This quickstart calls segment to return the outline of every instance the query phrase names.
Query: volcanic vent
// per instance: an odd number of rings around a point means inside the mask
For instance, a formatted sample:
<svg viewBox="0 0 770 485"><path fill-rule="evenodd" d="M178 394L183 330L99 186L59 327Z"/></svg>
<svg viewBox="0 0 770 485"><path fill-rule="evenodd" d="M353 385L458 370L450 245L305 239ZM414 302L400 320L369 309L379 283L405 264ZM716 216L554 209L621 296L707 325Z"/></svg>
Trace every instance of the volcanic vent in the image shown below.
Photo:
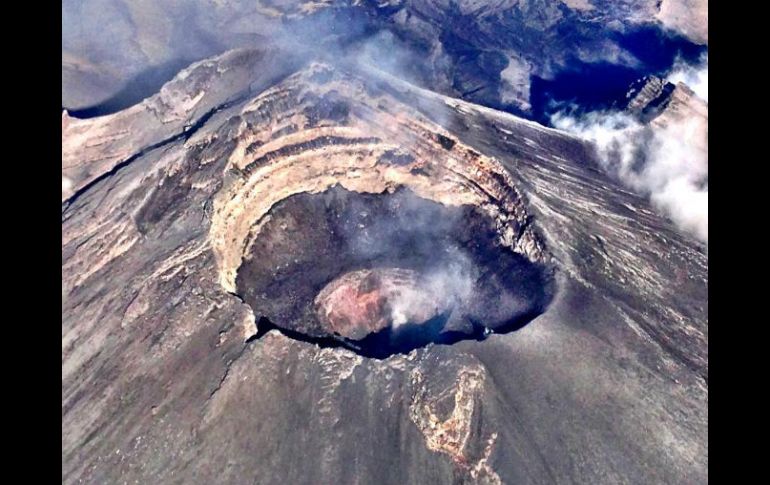
<svg viewBox="0 0 770 485"><path fill-rule="evenodd" d="M362 355L381 358L432 343L449 343L517 329L545 309L550 297L552 284L545 249L534 230L523 201L507 171L496 161L470 149L393 96L368 84L317 65L254 100L242 110L238 142L228 162L228 178L215 205L210 232L220 268L220 284L246 301L260 319L261 333L274 326L293 337L348 347Z"/></svg>

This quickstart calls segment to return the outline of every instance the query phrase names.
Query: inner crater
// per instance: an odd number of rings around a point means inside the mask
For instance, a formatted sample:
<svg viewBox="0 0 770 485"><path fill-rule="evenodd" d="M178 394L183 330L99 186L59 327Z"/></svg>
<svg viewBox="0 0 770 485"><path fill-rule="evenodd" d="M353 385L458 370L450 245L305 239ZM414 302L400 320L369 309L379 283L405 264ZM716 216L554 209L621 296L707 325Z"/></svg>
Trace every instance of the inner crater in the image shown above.
<svg viewBox="0 0 770 485"><path fill-rule="evenodd" d="M260 319L260 334L274 326L296 338L347 347L364 356L382 358L434 343L449 344L465 339L482 339L491 333L503 333L518 329L540 314L549 302L553 286L550 269L502 245L498 222L474 205L447 206L417 196L406 188L380 194L358 193L336 186L317 194L303 193L288 197L272 207L252 239L236 277L237 292Z"/></svg>

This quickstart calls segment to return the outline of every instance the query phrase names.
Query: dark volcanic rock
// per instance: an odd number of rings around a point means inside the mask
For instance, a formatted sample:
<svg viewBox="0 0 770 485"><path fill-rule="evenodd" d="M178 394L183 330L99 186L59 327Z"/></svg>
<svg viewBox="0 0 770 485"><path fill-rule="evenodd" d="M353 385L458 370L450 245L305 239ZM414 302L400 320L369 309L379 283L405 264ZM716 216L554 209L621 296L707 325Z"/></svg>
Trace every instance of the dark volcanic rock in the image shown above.
<svg viewBox="0 0 770 485"><path fill-rule="evenodd" d="M241 51L207 61L167 85L156 100L100 119L63 119L63 172L75 187L62 193L62 478L64 483L701 483L707 481L707 258L697 244L651 210L647 203L598 171L590 148L569 135L486 108L426 91L379 72L350 73L315 63L287 77L259 64L265 53ZM362 296L374 292L371 314L394 326L391 295L416 290L418 304L406 307L413 324L452 308L442 326L472 339L431 340L407 352L371 356L328 337L320 309L329 307L347 318L368 312L366 303L343 309L332 294L342 287ZM423 284L436 269L450 268L455 249L484 277L470 279L476 298L434 302L449 292L433 292ZM476 340L475 324L493 327L521 311L529 315L518 330ZM376 225L391 226L399 213L420 223L395 234L415 240L410 251ZM344 231L382 243L366 253ZM412 208L387 205L407 193ZM206 106L203 117L179 106ZM352 319L357 324L380 325L367 316ZM181 96L166 104L170 88Z"/></svg>
<svg viewBox="0 0 770 485"><path fill-rule="evenodd" d="M656 117L666 108L672 97L673 91L677 88L674 84L666 81L655 76L651 76L646 78L641 79L632 85L627 96L629 100L626 110L637 117L640 121L647 123Z"/></svg>

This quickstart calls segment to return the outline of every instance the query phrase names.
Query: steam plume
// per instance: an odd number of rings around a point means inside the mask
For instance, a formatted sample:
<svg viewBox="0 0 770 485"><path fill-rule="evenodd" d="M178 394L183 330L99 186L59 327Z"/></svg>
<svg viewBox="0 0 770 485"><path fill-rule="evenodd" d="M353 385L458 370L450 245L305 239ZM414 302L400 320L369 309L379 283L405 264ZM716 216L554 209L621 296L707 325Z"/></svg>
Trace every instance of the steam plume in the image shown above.
<svg viewBox="0 0 770 485"><path fill-rule="evenodd" d="M708 239L708 183L707 130L702 119L685 117L671 120L665 124L643 125L628 115L618 112L593 112L577 118L560 112L551 119L554 126L579 135L594 142L601 162L606 170L637 191L648 194L653 204L671 218L680 228L707 243Z"/></svg>

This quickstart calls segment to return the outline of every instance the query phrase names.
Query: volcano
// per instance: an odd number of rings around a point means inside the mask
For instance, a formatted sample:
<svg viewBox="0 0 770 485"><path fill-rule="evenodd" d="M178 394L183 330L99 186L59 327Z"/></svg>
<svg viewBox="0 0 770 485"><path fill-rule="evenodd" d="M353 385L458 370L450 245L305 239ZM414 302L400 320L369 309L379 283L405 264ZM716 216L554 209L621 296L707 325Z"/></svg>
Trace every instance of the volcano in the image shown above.
<svg viewBox="0 0 770 485"><path fill-rule="evenodd" d="M64 483L697 483L707 482L707 256L702 246L601 170L593 147L582 139L499 111L422 89L364 64L304 62L273 49L242 48L191 65L143 102L109 115L82 120L62 112L62 474Z"/></svg>

